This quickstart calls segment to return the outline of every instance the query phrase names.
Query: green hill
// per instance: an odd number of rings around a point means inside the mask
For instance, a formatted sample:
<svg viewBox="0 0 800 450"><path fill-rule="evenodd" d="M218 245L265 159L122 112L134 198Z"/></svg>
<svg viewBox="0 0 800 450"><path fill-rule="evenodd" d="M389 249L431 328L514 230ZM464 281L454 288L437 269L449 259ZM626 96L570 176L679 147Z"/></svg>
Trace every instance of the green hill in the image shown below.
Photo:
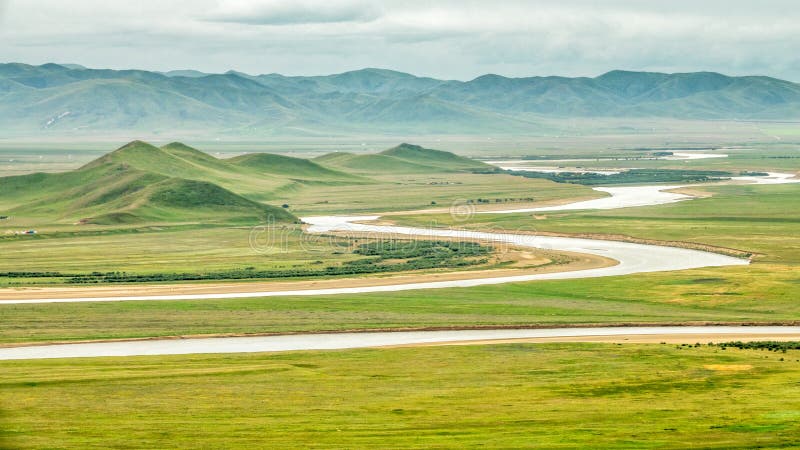
<svg viewBox="0 0 800 450"><path fill-rule="evenodd" d="M106 224L157 222L260 223L270 217L277 222L297 222L297 218L284 209L259 203L218 185L206 179L238 173L229 170L228 163L179 143L159 148L140 141L134 141L74 171L54 174L37 174L0 178L0 190L5 194L0 207L10 215L34 217L53 223L72 222Z"/></svg>
<svg viewBox="0 0 800 450"><path fill-rule="evenodd" d="M327 153L320 156L313 158L313 161L321 165L331 164L332 165L336 165L338 161L344 161L356 155L356 154L348 152L334 151L336 152Z"/></svg>
<svg viewBox="0 0 800 450"><path fill-rule="evenodd" d="M370 182L365 178L324 167L311 160L267 153L251 153L231 158L225 161L235 166L260 173L281 176L296 180L323 182L336 182L357 183Z"/></svg>
<svg viewBox="0 0 800 450"><path fill-rule="evenodd" d="M321 166L310 160L266 153L254 153L227 159L220 159L181 143L171 143L160 148L140 141L134 141L84 166L90 168L111 163L122 164L144 171L188 179L208 181L249 198L260 201L271 200L275 191L291 189L295 184L334 183L369 183L368 179Z"/></svg>
<svg viewBox="0 0 800 450"><path fill-rule="evenodd" d="M420 173L439 172L442 170L436 167L419 164L380 154L351 154L341 153L333 157L326 159L314 159L322 164L340 170L345 170L365 174L391 174Z"/></svg>
<svg viewBox="0 0 800 450"><path fill-rule="evenodd" d="M160 148L141 141L133 141L108 154L93 161L84 167L88 168L111 164L125 164L138 169L154 173L191 179L206 179L224 175L232 170L225 162L205 153L179 143L173 143Z"/></svg>
<svg viewBox="0 0 800 450"><path fill-rule="evenodd" d="M449 170L463 170L480 169L490 167L482 162L459 156L451 152L429 149L407 143L403 143L398 146L384 151L379 154L388 156L416 164L439 167Z"/></svg>
<svg viewBox="0 0 800 450"><path fill-rule="evenodd" d="M443 151L428 149L419 146L404 143L398 146L376 154L357 154L342 152L333 153L317 157L314 161L324 166L367 174L403 174L424 173L455 172L486 168L486 164Z"/></svg>
<svg viewBox="0 0 800 450"><path fill-rule="evenodd" d="M405 144L374 154L332 153L312 160L265 153L251 153L223 160L176 141L160 148L141 141L133 141L73 171L51 174L40 173L0 178L0 214L31 218L28 223L43 224L88 223L109 225L151 223L259 223L270 217L277 222L291 222L299 220L283 208L269 206L264 202L287 203L304 195L317 196L327 186L343 186L347 189L356 189L360 185L387 182L378 180L381 175L456 173L484 168L485 164L447 152Z"/></svg>

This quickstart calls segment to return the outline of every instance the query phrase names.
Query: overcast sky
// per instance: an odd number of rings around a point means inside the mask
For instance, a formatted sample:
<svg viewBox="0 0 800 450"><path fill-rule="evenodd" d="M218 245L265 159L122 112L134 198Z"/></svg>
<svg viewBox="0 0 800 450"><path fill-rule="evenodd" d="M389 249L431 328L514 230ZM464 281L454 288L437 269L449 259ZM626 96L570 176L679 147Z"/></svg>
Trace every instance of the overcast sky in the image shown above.
<svg viewBox="0 0 800 450"><path fill-rule="evenodd" d="M126 1L90 0L0 0L0 61L38 64L47 62L76 63L96 68L138 68L152 70L193 69L218 73L232 69L250 73L327 74L367 67L380 67L440 78L469 79L487 72L515 76L546 75L595 76L613 69L661 71L667 72L709 70L735 75L760 74L800 81L800 5L796 0L596 0L560 0L556 1L514 0L371 1L361 0L148 0Z"/></svg>

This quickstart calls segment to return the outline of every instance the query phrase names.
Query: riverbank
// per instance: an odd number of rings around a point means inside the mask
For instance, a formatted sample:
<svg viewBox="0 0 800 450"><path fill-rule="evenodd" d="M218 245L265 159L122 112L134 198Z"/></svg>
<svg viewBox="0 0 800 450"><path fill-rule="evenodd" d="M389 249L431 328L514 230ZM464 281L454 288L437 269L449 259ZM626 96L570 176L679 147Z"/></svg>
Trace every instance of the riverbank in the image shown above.
<svg viewBox="0 0 800 450"><path fill-rule="evenodd" d="M633 339L638 342L664 342L668 339L681 343L767 340L800 340L800 326L752 326L746 327L724 326L666 326L660 327L644 326L640 327L593 327L463 330L305 334L187 339L163 339L78 343L0 348L0 360L132 356L225 353L243 353L349 349L406 346L451 345L480 345L515 342L624 342Z"/></svg>

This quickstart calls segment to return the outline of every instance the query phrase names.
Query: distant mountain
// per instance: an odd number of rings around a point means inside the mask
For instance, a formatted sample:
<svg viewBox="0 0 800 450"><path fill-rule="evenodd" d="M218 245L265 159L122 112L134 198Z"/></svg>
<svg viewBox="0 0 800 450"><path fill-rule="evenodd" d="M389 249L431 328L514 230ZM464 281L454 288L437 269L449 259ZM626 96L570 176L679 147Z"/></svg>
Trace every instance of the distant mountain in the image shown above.
<svg viewBox="0 0 800 450"><path fill-rule="evenodd" d="M211 74L198 71L194 70L173 70L166 72L157 72L163 75L170 77L183 77L198 78L207 76L211 75Z"/></svg>
<svg viewBox="0 0 800 450"><path fill-rule="evenodd" d="M79 70L83 70L87 69L87 67L77 64L66 64L62 63L58 65L71 69Z"/></svg>
<svg viewBox="0 0 800 450"><path fill-rule="evenodd" d="M154 134L185 131L195 136L226 135L240 136L321 135L364 133L508 133L529 132L541 129L543 121L574 117L598 118L613 117L650 117L692 119L792 120L800 118L800 84L762 76L731 77L709 72L671 74L615 71L593 78L542 77L510 78L488 74L466 82L425 78L384 69L366 69L326 76L251 75L233 71L223 74L210 74L189 70L161 73L136 70L101 70L72 65L46 64L39 66L12 63L0 65L0 125L6 136L108 134L130 132Z"/></svg>

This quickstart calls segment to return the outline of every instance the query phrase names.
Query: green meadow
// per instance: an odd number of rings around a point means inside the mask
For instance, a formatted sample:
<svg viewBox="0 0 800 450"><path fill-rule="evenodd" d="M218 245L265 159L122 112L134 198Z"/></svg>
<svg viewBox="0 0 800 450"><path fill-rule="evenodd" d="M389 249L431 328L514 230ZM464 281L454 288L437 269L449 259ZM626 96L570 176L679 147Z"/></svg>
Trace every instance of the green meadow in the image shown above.
<svg viewBox="0 0 800 450"><path fill-rule="evenodd" d="M334 330L367 330L371 329L524 326L545 326L579 324L668 324L720 322L729 323L796 323L800 314L800 305L797 301L799 278L794 269L770 266L701 269L671 273L640 274L635 277L617 277L562 281L547 281L486 286L371 294L345 294L333 296L248 298L242 299L4 305L0 310L0 342L44 342L208 334L234 334Z"/></svg>
<svg viewBox="0 0 800 450"><path fill-rule="evenodd" d="M489 229L513 231L611 235L620 235L652 240L694 242L758 253L755 263L800 263L800 184L770 185L716 185L712 183L691 188L711 196L665 205L611 210L577 211L561 211L509 214L478 214L457 222L448 214L392 216L392 220L402 224L423 225L433 222L445 226L455 226L472 229Z"/></svg>
<svg viewBox="0 0 800 450"><path fill-rule="evenodd" d="M795 385L800 372L800 350L783 353L707 346L580 344L504 344L496 345L222 355L202 355L0 362L0 446L7 448L388 448L523 448L786 448L800 445L800 393Z"/></svg>
<svg viewBox="0 0 800 450"><path fill-rule="evenodd" d="M624 168L733 171L748 170L787 172L795 172L800 170L800 150L797 145L787 144L770 144L759 143L751 145L744 144L727 147L688 144L684 146L676 145L664 147L653 146L621 148L610 150L600 150L596 148L563 150L559 149L536 149L528 151L522 156L532 158L525 163L534 166L575 167L602 169ZM655 152L701 153L729 155L724 158L690 159L656 159L651 155ZM558 159L575 158L582 161L548 161L548 158Z"/></svg>
<svg viewBox="0 0 800 450"><path fill-rule="evenodd" d="M409 225L586 235L692 243L737 249L754 254L752 265L627 276L355 295L171 301L2 305L0 309L0 343L5 345L89 340L319 331L618 324L797 323L800 312L800 185L693 187L712 196L675 204L621 210L450 216L449 206L482 199L506 209L604 195L583 186L497 174L471 174L480 163L407 145L367 157L343 152L308 160L267 155L245 155L226 160L209 159L180 144L157 147L137 143L71 172L0 179L0 185L16 194L0 198L3 229L37 228L34 236L0 235L0 272L17 270L77 272L122 271L135 274L234 270L295 270L349 263L365 256L353 251L369 239L309 238L296 222L301 215L352 212L407 211L384 218ZM515 344L250 354L0 361L0 448L352 448L375 447L420 448L577 448L776 448L800 446L800 397L794 383L800 373L800 352L657 344ZM659 169L747 170L776 169L748 152L746 158L683 163L656 161L645 163ZM4 278L0 283L42 283L41 279ZM263 234L265 222L281 233L276 241Z"/></svg>
<svg viewBox="0 0 800 450"><path fill-rule="evenodd" d="M691 243L736 249L754 254L752 265L745 267L712 268L608 278L537 282L469 288L352 295L156 302L40 305L9 305L0 309L4 325L0 337L4 343L204 334L229 334L358 329L621 323L670 323L703 322L786 323L798 320L800 233L800 185L722 185L711 183L695 189L713 196L668 205L605 211L574 211L471 216L466 222L444 210L393 216L386 217L402 224L496 230L564 233ZM251 228L223 226L181 229L169 223L161 229L151 227L103 229L110 234L70 235L65 231L0 240L9 257L0 264L0 271L22 266L34 270L92 271L101 268L137 273L239 269L251 266L263 270L320 267L320 262L339 265L358 257L349 251L330 252L327 240L310 239L290 224L282 252L256 252L250 246ZM546 191L552 196L583 195L588 188L504 175L440 174L417 174L422 181L443 177L485 180L520 196L529 182L556 186ZM468 187L486 196L488 186L477 181L462 185L436 185L469 198ZM402 196L406 191L377 182L368 187L386 186L386 193ZM410 202L417 195L436 190L430 186L403 198ZM342 187L355 192L365 186ZM365 200L377 204L378 194ZM384 205L401 203L384 199ZM505 179L520 183L504 185ZM5 283L21 281L4 278Z"/></svg>

